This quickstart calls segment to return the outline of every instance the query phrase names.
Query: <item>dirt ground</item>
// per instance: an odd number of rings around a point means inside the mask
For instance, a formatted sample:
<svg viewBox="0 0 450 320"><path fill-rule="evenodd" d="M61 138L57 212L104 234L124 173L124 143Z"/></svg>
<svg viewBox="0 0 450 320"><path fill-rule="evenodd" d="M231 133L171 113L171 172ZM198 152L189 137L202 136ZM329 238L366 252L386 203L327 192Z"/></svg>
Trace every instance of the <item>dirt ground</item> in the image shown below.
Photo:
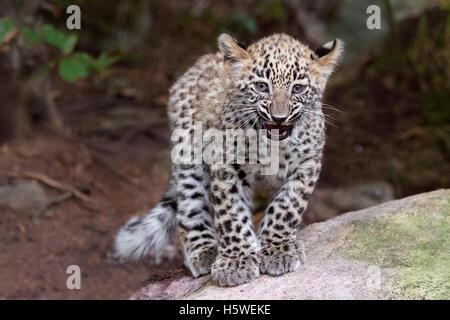
<svg viewBox="0 0 450 320"><path fill-rule="evenodd" d="M149 260L141 263L123 263L111 257L111 244L115 233L129 216L151 207L159 198L164 189L167 178L165 168L166 164L156 158L155 149L167 148L164 144L147 139L139 143L128 144L120 147L120 152L115 152L113 156L106 156L86 147L86 144L75 139L41 135L30 141L19 140L3 145L0 158L0 172L6 173L31 171L41 173L57 181L72 185L93 199L98 204L98 208L88 209L83 201L72 199L56 204L38 218L31 212L19 212L3 208L0 217L0 299L126 299L147 280L182 267L182 261L179 256L158 265ZM82 275L81 290L68 290L66 286L67 277L66 270L69 265L79 265ZM46 193L50 196L55 196L63 192L45 186ZM0 184L5 185L17 179L1 175Z"/></svg>

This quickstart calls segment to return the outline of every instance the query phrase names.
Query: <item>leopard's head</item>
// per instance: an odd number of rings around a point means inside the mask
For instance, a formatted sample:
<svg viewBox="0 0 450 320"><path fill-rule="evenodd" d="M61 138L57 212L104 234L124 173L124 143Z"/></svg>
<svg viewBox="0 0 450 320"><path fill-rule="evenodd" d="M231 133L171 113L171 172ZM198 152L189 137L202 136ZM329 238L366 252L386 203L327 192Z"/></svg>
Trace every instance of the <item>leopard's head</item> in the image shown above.
<svg viewBox="0 0 450 320"><path fill-rule="evenodd" d="M343 51L343 44L339 39L329 42L314 51L299 41L285 34L276 34L262 39L246 48L240 45L230 36L223 33L219 38L219 47L229 68L232 86L228 104L233 107L234 119L239 118L236 122L238 127L250 128L250 126L268 129L269 135L271 129L279 129L278 139L283 140L290 136L293 125L300 119L302 115L311 114L320 107L320 101L327 81L334 69Z"/></svg>

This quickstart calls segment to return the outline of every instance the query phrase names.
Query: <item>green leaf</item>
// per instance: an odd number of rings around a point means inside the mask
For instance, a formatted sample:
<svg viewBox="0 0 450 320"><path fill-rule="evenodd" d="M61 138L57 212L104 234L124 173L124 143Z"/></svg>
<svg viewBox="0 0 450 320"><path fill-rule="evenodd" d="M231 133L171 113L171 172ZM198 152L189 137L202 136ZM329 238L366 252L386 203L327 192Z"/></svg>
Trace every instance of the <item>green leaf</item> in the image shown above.
<svg viewBox="0 0 450 320"><path fill-rule="evenodd" d="M69 35L68 37L67 35L62 45L61 49L64 54L68 54L72 52L77 42L77 36L75 35Z"/></svg>
<svg viewBox="0 0 450 320"><path fill-rule="evenodd" d="M3 17L5 18L0 18L0 44L2 43L5 37L9 32L13 30L15 25L13 20L12 19L8 17Z"/></svg>
<svg viewBox="0 0 450 320"><path fill-rule="evenodd" d="M49 24L43 26L41 30L43 38L50 44L59 48L61 48L64 42L65 38L64 34L62 32L58 31L51 25L47 25Z"/></svg>
<svg viewBox="0 0 450 320"><path fill-rule="evenodd" d="M88 66L85 61L76 56L71 56L69 57L65 57L60 61L59 66L59 70L58 68L59 73L63 79L69 82L73 82L78 79L86 77L88 74Z"/></svg>
<svg viewBox="0 0 450 320"><path fill-rule="evenodd" d="M241 10L235 10L230 14L224 22L224 27L227 29L233 30L239 32L243 31L251 33L256 33L257 31L257 26L255 21L245 12Z"/></svg>
<svg viewBox="0 0 450 320"><path fill-rule="evenodd" d="M45 40L50 44L59 48L66 55L72 52L76 44L77 40L77 35L70 35L66 36L63 32L57 30L51 25L47 24L42 27L42 35Z"/></svg>
<svg viewBox="0 0 450 320"><path fill-rule="evenodd" d="M109 56L108 54L104 53L102 53L94 62L93 66L92 67L98 72L103 70L110 66L116 62L120 59L120 56L116 55L117 56Z"/></svg>
<svg viewBox="0 0 450 320"><path fill-rule="evenodd" d="M94 62L95 64L95 59L89 54L85 52L74 52L72 56L73 58L78 60L84 64L87 68L93 68Z"/></svg>
<svg viewBox="0 0 450 320"><path fill-rule="evenodd" d="M28 27L22 27L20 30L20 35L21 33L24 38L26 46L27 45L33 45L37 43L40 39L40 37L37 31Z"/></svg>
<svg viewBox="0 0 450 320"><path fill-rule="evenodd" d="M59 67L59 73L64 80L71 82L76 81L77 79L86 77L91 69L100 72L104 71L107 67L119 60L120 56L110 56L104 53L103 53L96 59L89 54L85 52L76 52L71 55L63 58L60 62Z"/></svg>

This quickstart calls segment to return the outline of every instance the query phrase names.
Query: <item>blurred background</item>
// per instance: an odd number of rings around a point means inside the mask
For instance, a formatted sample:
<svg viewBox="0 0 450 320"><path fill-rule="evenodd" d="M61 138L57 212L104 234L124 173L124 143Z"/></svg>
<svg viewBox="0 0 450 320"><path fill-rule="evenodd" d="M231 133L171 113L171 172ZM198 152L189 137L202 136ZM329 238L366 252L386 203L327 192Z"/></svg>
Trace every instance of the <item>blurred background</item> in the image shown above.
<svg viewBox="0 0 450 320"><path fill-rule="evenodd" d="M319 184L305 218L305 224L325 220L344 212L355 210L393 199L450 186L450 1L446 0L319 0L315 1L273 0L214 1L210 0L121 1L3 0L0 7L0 299L35 299L126 298L145 282L182 269L182 260L176 249L165 256L136 263L123 263L111 255L111 243L115 233L128 217L146 211L156 203L166 187L170 165L168 128L165 110L170 85L200 56L217 50L216 39L220 33L227 32L247 44L274 32L286 32L314 48L337 37L346 43L345 59L331 79L324 100L332 124L328 125L324 165ZM73 264L80 266L82 273L82 290L68 290L66 268ZM81 9L81 30L68 30L66 7L76 3ZM381 7L381 29L368 30L366 8L373 3ZM256 212L262 211L268 199L266 194L257 194Z"/></svg>

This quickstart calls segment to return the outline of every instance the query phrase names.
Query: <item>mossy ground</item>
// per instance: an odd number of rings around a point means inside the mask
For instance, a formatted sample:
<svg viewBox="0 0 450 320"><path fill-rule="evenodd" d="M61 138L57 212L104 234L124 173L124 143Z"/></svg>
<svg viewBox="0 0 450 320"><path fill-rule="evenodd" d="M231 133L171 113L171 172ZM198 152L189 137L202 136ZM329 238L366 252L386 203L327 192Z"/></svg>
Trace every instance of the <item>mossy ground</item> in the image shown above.
<svg viewBox="0 0 450 320"><path fill-rule="evenodd" d="M440 193L444 196L434 196L416 201L407 207L391 212L376 219L355 222L352 224L353 230L349 233L344 245L339 249L339 253L349 258L366 261L371 264L392 270L392 277L383 283L391 288L387 290L394 293L394 298L401 299L450 299L450 191Z"/></svg>

